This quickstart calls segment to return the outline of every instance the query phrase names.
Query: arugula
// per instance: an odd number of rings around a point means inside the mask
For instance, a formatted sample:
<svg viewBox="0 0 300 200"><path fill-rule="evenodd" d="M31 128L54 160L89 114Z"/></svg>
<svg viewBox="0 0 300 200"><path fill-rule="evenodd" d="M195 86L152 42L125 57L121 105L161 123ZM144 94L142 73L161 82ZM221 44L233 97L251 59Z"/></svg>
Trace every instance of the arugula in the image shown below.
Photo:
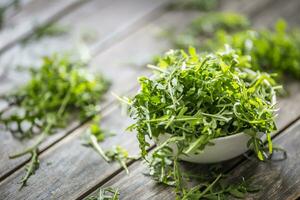
<svg viewBox="0 0 300 200"><path fill-rule="evenodd" d="M207 179L202 179L201 184L191 188L186 186L187 176L183 174L177 159L182 154L194 153L204 149L211 139L244 132L250 135L249 147L253 149L260 160L265 160L273 151L270 133L277 129L274 121L276 100L275 95L278 88L271 74L251 70L250 56L239 56L234 50L227 46L225 50L212 54L198 55L194 48L190 48L188 54L182 50L171 50L158 60L156 65L149 65L155 71L152 77L139 77L140 91L133 98L122 98L128 105L129 115L136 121L127 129L136 131L142 155L149 167L149 173L156 181L175 187L178 199L221 198L229 195L238 196L248 192L247 187L240 184L236 186L229 185L225 187L220 185L223 175L211 176ZM157 147L151 155L146 150L150 146L148 139L156 140L161 135L167 133L172 135L167 141ZM265 133L268 139L269 153L265 152L264 145L257 133ZM179 151L176 156L169 146L170 143L175 143Z"/></svg>
<svg viewBox="0 0 300 200"><path fill-rule="evenodd" d="M223 30L227 32L227 33L231 33L247 29L250 27L250 21L244 16L236 13L226 12L211 12L197 17L189 24L184 32L178 35L173 35L170 33L172 37L168 37L176 48L186 48L189 46L194 46L198 47L202 45L204 39L213 37L218 30Z"/></svg>
<svg viewBox="0 0 300 200"><path fill-rule="evenodd" d="M5 21L5 15L8 10L12 8L16 9L19 8L20 4L20 0L10 0L9 2L3 5L0 5L0 29L2 29Z"/></svg>
<svg viewBox="0 0 300 200"><path fill-rule="evenodd" d="M248 57L240 57L230 48L223 52L202 56L198 56L193 48L190 48L189 55L183 51L170 51L158 61L157 66L150 67L157 70L153 78L139 77L140 90L134 97L128 100L130 116L137 121L128 129L137 131L137 135L142 152L142 156L145 157L147 153L146 149L149 144L146 140L146 136L151 139L156 138L161 134L169 133L173 137L179 137L177 145L184 147L183 152L188 153L203 149L210 140L214 138L235 134L246 130L253 138L257 138L257 133L262 132L268 135L277 128L274 123L275 99L275 82L270 74L249 70L250 65ZM251 145L262 159L261 154L261 143L256 143L257 139ZM269 143L271 147L271 140L269 137Z"/></svg>
<svg viewBox="0 0 300 200"><path fill-rule="evenodd" d="M154 180L167 186L175 187L176 199L181 200L218 199L228 199L233 197L238 198L245 198L247 193L251 193L259 191L259 187L250 183L250 181L246 181L242 176L242 180L234 180L234 183L228 181L226 178L230 176L230 173L224 173L224 169L222 169L222 165L218 164L203 166L196 165L196 167L192 165L184 166L185 163L178 163L178 155L174 155L171 149L167 146L159 147L152 152L148 159L149 174ZM205 166L206 170L202 169Z"/></svg>
<svg viewBox="0 0 300 200"><path fill-rule="evenodd" d="M5 96L6 101L12 106L8 109L1 112L0 117L1 123L16 137L20 139L31 138L38 136L34 144L23 151L9 157L14 158L23 156L27 154L31 154L31 160L28 165L26 176L22 180L22 186L26 185L28 179L38 167L38 147L48 136L55 133L58 129L66 126L70 121L75 119L84 121L93 117L99 112L99 101L108 88L109 84L102 76L91 74L86 69L87 63L73 59L71 56L62 56L56 54L50 57L44 57L41 66L37 69L31 69L31 80L25 85L14 92Z"/></svg>
<svg viewBox="0 0 300 200"><path fill-rule="evenodd" d="M99 192L97 196L92 196L85 199L87 200L119 200L119 194L120 196L118 189L114 189L114 188L109 187L107 188L103 188L99 189Z"/></svg>
<svg viewBox="0 0 300 200"><path fill-rule="evenodd" d="M297 29L289 30L285 21L280 19L276 24L274 30L265 29L256 31L250 29L250 21L245 16L233 13L226 13L212 12L195 18L183 33L175 36L171 34L167 35L174 47L179 48L186 49L190 46L194 46L202 51L209 52L217 51L224 48L224 44L228 44L238 52L236 53L243 56L247 55L251 56L251 67L256 70L271 72L277 73L279 78L282 78L282 75L287 74L297 79L300 79L300 31Z"/></svg>
<svg viewBox="0 0 300 200"><path fill-rule="evenodd" d="M219 31L214 38L210 40L205 44L204 48L211 50L215 50L221 48L224 43L232 46L233 48L238 49L238 53L241 55L250 55L252 59L251 60L251 65L254 70L262 70L272 72L276 72L280 76L287 74L297 79L300 79L300 31L296 29L295 30L287 31L287 26L285 21L280 20L276 23L274 31L269 30L265 30L255 31L251 30L243 31L232 34L227 33L224 31Z"/></svg>

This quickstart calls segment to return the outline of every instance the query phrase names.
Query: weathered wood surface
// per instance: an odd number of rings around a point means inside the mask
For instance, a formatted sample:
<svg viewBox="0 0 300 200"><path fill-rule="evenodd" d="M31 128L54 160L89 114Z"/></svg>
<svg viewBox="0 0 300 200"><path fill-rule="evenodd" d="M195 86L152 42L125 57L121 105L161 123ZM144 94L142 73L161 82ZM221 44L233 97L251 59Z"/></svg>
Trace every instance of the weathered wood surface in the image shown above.
<svg viewBox="0 0 300 200"><path fill-rule="evenodd" d="M111 186L119 189L121 194L121 199L173 199L175 198L172 188L167 188L157 184L149 177L143 175L143 173L147 172L147 169L140 161L133 164L129 169L133 172L127 176L123 172L113 178L107 183L103 187ZM285 84L290 96L285 98L280 98L278 107L280 107L279 115L277 119L277 124L280 132L300 117L300 106L298 102L300 101L300 86L299 82L290 82ZM274 23L278 17L278 16L287 18L286 16L297 15L297 4L292 7L289 5L285 7L281 4L282 8L277 12L271 11L274 9L278 10L278 5L275 5L269 12L265 10L261 15L252 17L255 22L253 26L260 27L264 24ZM295 181L296 186L287 187L292 191L287 199L296 199L299 195L300 188L297 181ZM242 158L238 158L227 164L226 162L224 169L230 169L234 165L239 163ZM274 191L271 199L285 199L284 196L276 196ZM250 168L243 168L243 165L240 165L245 171ZM258 194L252 199L257 199L259 194ZM261 197L263 198L264 193L260 193ZM288 169L288 164L283 165ZM268 184L270 189L272 182ZM289 15L285 14L288 10ZM275 140L275 143L281 144ZM259 19L267 19L266 21ZM238 172L235 176L239 176ZM291 175L297 174L295 173Z"/></svg>
<svg viewBox="0 0 300 200"><path fill-rule="evenodd" d="M79 9L70 15L65 17L60 23L71 28L69 38L75 38L79 34L80 30L91 30L97 32L98 38L98 44L100 45L102 41L106 41L106 37L112 33L117 32L116 37L122 33L123 27L128 27L128 29L139 20L149 17L158 8L163 5L165 1L157 1L153 0L149 1L131 0L117 0L119 1L114 1L104 9L100 9L104 6L101 1L95 1L84 5ZM27 161L28 157L12 160L8 158L8 155L14 152L22 149L34 141L19 141L12 137L12 135L8 132L0 134L0 151L3 156L0 159L0 175L4 178ZM51 54L51 52L60 51L60 52L64 49L74 48L75 44L70 40L65 37L60 38L48 39L41 43L33 44L23 49L23 59L14 65L25 63L26 64L33 63L33 60L38 60L41 55ZM103 70L103 74L112 81L112 85L111 90L117 92L117 88L130 89L127 87L123 87L129 78L136 77L135 73L136 69L126 68L116 65L108 67L109 62L96 63L92 60L93 64L90 70L99 72ZM0 87L2 91L8 91L11 89L20 85L28 80L28 77L24 76L24 72L20 72L11 70L3 81L7 83L7 85L3 84ZM42 145L40 149L43 150L59 140L81 124L78 122L73 122L67 129L63 130L52 136L44 143ZM4 54L1 61L8 63L14 56L18 56L20 51L17 50L23 47L21 46L17 46L10 51ZM113 100L112 96L109 91L104 102L100 103L105 107ZM118 70L122 71L122 77L116 77L115 74ZM98 21L101 16L107 16L109 20L104 20ZM117 15L113 12L116 10L124 10ZM92 45L90 43L87 47L91 49ZM32 56L32 51L36 52L36 55ZM50 48L47 50L42 50L46 47ZM90 12L94 13L93 15L89 15ZM89 16L83 19L82 16ZM114 55L110 55L111 60ZM114 43L112 40L111 45Z"/></svg>
<svg viewBox="0 0 300 200"><path fill-rule="evenodd" d="M151 179L142 174L146 169L140 166L140 161L136 162L130 167L131 173L125 176L121 168L115 164L107 164L92 150L81 145L81 137L87 125L82 126L73 131L80 124L75 123L53 137L42 145L41 163L40 170L28 181L29 186L17 192L19 186L17 183L23 175L25 159L8 163L7 157L3 159L4 165L2 163L2 157L0 157L0 178L2 171L1 166L8 167L6 175L0 183L0 199L80 199L91 193L101 186L115 186L121 189L121 199L172 199L171 190L161 186L157 186ZM172 25L183 26L195 15L178 12L174 12L163 14L163 9L164 2L156 1L115 1L110 2L104 9L99 9L96 2L88 2L60 21L64 25L69 25L73 36L77 34L83 29L93 28L99 37L87 45L93 55L91 71L103 73L113 81L111 91L120 95L136 88L136 76L150 73L141 65L150 60L153 55L161 52L169 47L168 42L156 39L162 28ZM289 0L293 5L276 0L239 1L235 0L227 1L223 0L221 4L221 10L234 10L247 14L260 23L253 24L257 27L272 23L279 16L292 19L295 24L300 22L295 14L299 5L296 0ZM109 93L102 104L106 105L103 114L102 127L117 132L116 136L108 139L101 144L104 149L120 144L134 154L138 153L138 149L134 134L124 134L124 129L131 121L120 113L120 109L113 104L113 98ZM293 82L288 85L291 96L280 100L281 109L278 120L279 129L283 130L298 118L300 113L300 104L299 83ZM48 39L41 43L45 46L33 44L36 48L35 52L52 52L50 51L40 50L53 44L53 51L65 48L62 42L70 43L68 37L60 39ZM4 147L2 152L9 153L22 145L11 138L9 133L0 134L0 155L3 141L8 140L6 148L13 144L11 150L7 151ZM24 61L31 63L34 58L30 57L32 49L28 47L25 51ZM7 61L18 54L18 46L7 52ZM18 85L16 80L20 74L11 74L12 82ZM288 190L297 196L297 181L296 185ZM107 16L101 21L99 16ZM245 171L241 165L241 172ZM130 2L134 2L133 8ZM154 17L159 19L153 21ZM11 87L9 83L7 87Z"/></svg>
<svg viewBox="0 0 300 200"><path fill-rule="evenodd" d="M52 22L56 21L64 15L71 11L83 3L90 0L53 0L49 1L39 0L35 0L30 2L23 7L21 11L7 19L6 20L4 29L0 33L0 54L9 48L13 46L15 42L19 41L19 40L28 36L33 31L35 27Z"/></svg>
<svg viewBox="0 0 300 200"><path fill-rule="evenodd" d="M110 175L114 174L119 167L109 165L91 150L80 146L83 128L79 129L77 134L73 134L61 142L56 145L48 151L41 155L41 160L42 164L39 171L29 181L30 187L25 188L17 194L12 194L13 188L17 189L19 185L16 184L23 174L23 169L15 173L1 183L0 190L7 191L1 194L2 199L8 199L13 197L16 199L21 199L25 196L28 198L35 198L42 199L50 196L42 196L49 191L53 191L53 198L73 199L80 196L90 189L99 182L106 180ZM156 37L161 30L159 28L172 22L174 26L180 19L186 20L181 13L170 13L145 27L109 50L96 57L92 65L104 66L108 68L116 69L107 75L107 71L103 71L106 76L110 76L114 80L115 88L111 90L120 94L126 92L136 84L136 77L142 74L138 68L130 68L126 63L130 62L138 54L141 59L140 62L146 62L155 54L168 47L162 43L157 43ZM111 146L119 144L130 150L133 153L137 153L138 151L134 134L125 135L123 130L130 124L125 121L126 117L122 116L118 110L106 116L102 121L102 127L111 130L117 129L117 135L112 139L112 143L109 139L102 143L104 149ZM77 160L85 160L86 165L79 165L75 167L68 165L62 164L62 162L53 162L52 160L64 161L68 163L77 162ZM136 44L134 51L125 51L123 50L129 48L132 44ZM117 72L121 72L122 76L114 76ZM49 161L53 163L49 167L45 164ZM44 177L43 179L44 183L39 182L40 177ZM44 173L48 173L47 177L53 177L50 179L45 177ZM67 174L68 179L60 179ZM63 190L59 190L62 186L67 187ZM32 189L39 192L31 193ZM132 71L131 75L125 71ZM113 123L110 127L108 123ZM141 43L135 42L140 40ZM112 59L116 57L120 59ZM108 59L111 62L107 63ZM30 184L35 182L37 184ZM81 180L80 182L75 180ZM70 168L65 167L70 166Z"/></svg>

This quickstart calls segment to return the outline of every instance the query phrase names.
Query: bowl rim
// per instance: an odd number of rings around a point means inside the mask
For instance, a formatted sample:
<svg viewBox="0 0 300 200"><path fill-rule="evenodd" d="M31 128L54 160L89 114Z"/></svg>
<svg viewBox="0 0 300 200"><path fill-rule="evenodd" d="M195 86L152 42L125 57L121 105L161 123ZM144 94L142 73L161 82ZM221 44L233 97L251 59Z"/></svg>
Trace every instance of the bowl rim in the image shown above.
<svg viewBox="0 0 300 200"><path fill-rule="evenodd" d="M237 137L239 137L243 135L248 135L250 137L249 135L244 132L240 132L240 133L233 134L231 135L218 137L211 140L209 141L218 141L222 140L231 139Z"/></svg>
<svg viewBox="0 0 300 200"><path fill-rule="evenodd" d="M244 132L240 132L238 133L226 136L223 136L211 139L210 141L212 142L215 141L220 141L234 138L244 136L242 135L246 135L250 137L252 137ZM172 134L167 133L163 133L167 135L171 135Z"/></svg>

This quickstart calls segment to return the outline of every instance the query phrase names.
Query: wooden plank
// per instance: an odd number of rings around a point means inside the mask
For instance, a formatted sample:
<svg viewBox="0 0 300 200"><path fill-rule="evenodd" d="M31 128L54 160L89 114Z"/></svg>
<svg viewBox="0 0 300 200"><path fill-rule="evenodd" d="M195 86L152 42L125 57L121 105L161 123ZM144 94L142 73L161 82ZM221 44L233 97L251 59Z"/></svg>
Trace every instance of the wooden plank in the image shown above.
<svg viewBox="0 0 300 200"><path fill-rule="evenodd" d="M282 161L272 162L256 162L249 160L246 161L235 168L230 179L233 183L243 177L247 180L251 180L252 184L260 187L261 189L258 193L248 194L246 199L263 199L267 200L280 199L284 199L295 200L300 198L300 161L299 157L300 153L300 139L300 119L298 121L277 137L273 142L283 148L287 151L287 159Z"/></svg>
<svg viewBox="0 0 300 200"><path fill-rule="evenodd" d="M123 63L117 61L111 62L112 55L119 58L123 62L128 62L131 58L140 62L144 62L150 58L155 53L159 52L156 39L153 31L154 29L156 33L157 28L154 28L153 25L148 28L140 33L138 33L129 38L129 43L126 38L123 44L117 46L110 49L102 54L99 60L96 58L94 63L100 65L101 65L101 59L104 66L108 64L106 63L110 63L110 66L118 66ZM162 27L171 22L175 23L183 19L187 18L177 14L175 19L174 21L174 16L168 18L168 20L161 20L160 25ZM118 80L122 86L126 85L126 89L119 87L119 89L125 91L131 87L128 80L132 80L132 78L128 79L128 77L123 79L119 78ZM135 44L135 48L127 48L133 44ZM164 49L168 46L161 42L160 45L164 45ZM123 71L127 66L122 66ZM109 74L113 78L115 74ZM117 90L118 88L117 86L113 91ZM132 49L132 52L128 51ZM136 77L139 74L135 74ZM148 33L153 33L152 35ZM124 48L126 50L124 53ZM100 178L103 180L103 177ZM78 155L73 155L76 156Z"/></svg>
<svg viewBox="0 0 300 200"><path fill-rule="evenodd" d="M12 5L12 0L2 0L0 4L0 7L4 7L6 8L4 13L3 14L3 19L2 26L0 30L0 31L5 28L6 24L7 20L8 21L14 16L18 13L28 4L35 0L19 0L17 7L13 6Z"/></svg>
<svg viewBox="0 0 300 200"><path fill-rule="evenodd" d="M152 12L163 6L166 1L146 0L119 0L113 2L103 10L101 10L103 4L99 1L91 2L83 6L72 14L61 21L62 24L68 26L72 25L70 32L72 35L67 37L46 40L42 43L39 43L28 46L23 52L23 58L19 60L20 62L14 64L27 63L31 63L39 58L42 54L46 54L68 48L74 47L74 43L66 39L74 37L79 34L79 31L83 29L91 29L99 34L98 43L100 44L110 33L115 32L122 34L119 27L123 25L129 28L138 21L153 14ZM0 180L5 178L9 175L16 169L23 165L29 159L26 156L22 158L12 160L8 159L8 155L29 145L33 141L19 141L12 137L11 133L5 132L0 134L0 153L3 155L0 159L0 173L1 177ZM98 64L92 64L91 70L102 69L103 73L109 78L112 78L113 82L112 88L114 92L115 85L118 85L118 81L125 81L124 78L135 75L136 69L132 70L130 68L122 69L123 76L115 81L115 68L113 67L103 70L108 63L102 63ZM24 72L16 71L10 71L3 83L7 83L7 85L3 84L0 85L0 91L4 92L19 86L27 81L28 77L24 76ZM68 134L81 124L78 122L73 122L67 129L63 130L52 136L41 146L41 150L44 150ZM20 55L20 46L17 46L5 54L1 61L9 63L13 58ZM109 94L106 99L106 104L110 103L112 99L111 95ZM108 19L99 21L104 15ZM42 50L48 47L48 51ZM115 10L120 12L116 15ZM32 57L33 52L37 53ZM81 16L90 16L85 18Z"/></svg>
<svg viewBox="0 0 300 200"><path fill-rule="evenodd" d="M140 161L135 163L129 168L132 173L126 175L122 172L116 176L106 183L103 187L111 186L115 188L118 188L121 194L121 199L174 199L175 195L173 192L172 188L163 186L158 184L149 177L143 175L143 173L147 172L147 168ZM300 106L298 102L300 101L300 86L299 82L291 81L286 84L286 88L291 96L283 98L280 98L278 107L280 107L279 115L277 119L277 123L279 130L282 130L299 118L300 112ZM275 12L271 10L268 12L264 12L265 15L270 17L276 18L276 16L284 14L281 12ZM237 158L229 164L225 164L225 168L229 169L235 164L240 162L241 158ZM296 13L296 9L291 10L283 8L282 11L285 12L288 10L291 12ZM262 22L260 18L253 17L257 20L255 24L259 24ZM269 198L272 199L286 199L284 198ZM290 190L296 190L296 187Z"/></svg>
<svg viewBox="0 0 300 200"><path fill-rule="evenodd" d="M5 25L5 29L1 30L0 35L0 54L14 45L18 41L28 36L33 31L34 27L41 26L39 25L45 24L56 21L64 15L71 11L77 7L81 4L89 0L55 0L49 1L39 0L35 0L25 5L23 9L18 13L10 18Z"/></svg>
<svg viewBox="0 0 300 200"><path fill-rule="evenodd" d="M84 127L57 144L47 151L41 154L41 164L40 169L28 182L29 186L18 192L14 193L13 191L17 190L19 186L17 183L19 178L23 175L23 168L10 176L1 183L0 187L0 191L5 191L0 194L0 199L21 199L25 198L32 199L56 198L65 199L74 199L83 195L100 182L104 181L112 175L118 172L119 167L115 165L109 165L91 150L81 146L81 133ZM182 13L174 13L169 13L160 18L156 21L148 25L116 45L96 57L93 64L98 66L98 69L102 69L106 75L110 75L113 80L115 85L113 91L120 93L126 92L129 88L136 84L136 77L140 74L138 68L130 67L123 64L138 57L138 60L143 63L149 60L155 54L169 47L164 42L158 43L156 36L161 31L160 27L166 27L167 24L172 25L179 24L184 25L183 21L188 20ZM102 127L116 130L117 136L106 141L102 144L104 149L119 144L123 146L133 153L138 153L138 148L135 142L135 134L128 135L123 133L124 128L128 125L126 118L121 115L118 110L110 114L102 120ZM134 72L131 76L126 75L126 70ZM53 163L49 166L45 165L48 161ZM110 74L106 74L109 68ZM122 74L116 77L116 73Z"/></svg>

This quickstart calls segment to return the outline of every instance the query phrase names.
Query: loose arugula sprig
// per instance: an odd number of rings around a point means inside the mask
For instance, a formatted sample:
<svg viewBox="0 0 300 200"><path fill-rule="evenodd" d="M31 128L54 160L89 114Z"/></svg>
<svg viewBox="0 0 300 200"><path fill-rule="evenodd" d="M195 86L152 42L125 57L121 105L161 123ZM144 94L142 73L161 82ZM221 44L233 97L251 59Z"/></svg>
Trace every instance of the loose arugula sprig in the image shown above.
<svg viewBox="0 0 300 200"><path fill-rule="evenodd" d="M87 200L119 200L119 194L120 196L118 189L114 189L114 188L109 187L107 188L102 188L100 189L98 195L96 196L92 196L85 199Z"/></svg>
<svg viewBox="0 0 300 200"><path fill-rule="evenodd" d="M300 79L300 31L298 30L287 31L286 23L282 20L280 20L276 23L274 31L268 30L255 31L251 30L238 32L233 34L229 34L223 31L219 31L213 39L209 40L206 44L205 48L212 50L218 49L222 47L224 43L232 46L233 48L238 49L238 53L241 55L250 55L252 59L251 60L251 66L256 70L262 70L271 72L275 72L280 75L288 74L295 78Z"/></svg>
<svg viewBox="0 0 300 200"><path fill-rule="evenodd" d="M22 180L22 186L26 185L28 179L35 171L38 167L38 147L48 136L55 133L58 129L66 126L71 119L86 120L96 115L99 111L99 101L107 89L109 84L102 76L94 75L86 71L87 63L75 60L69 56L53 55L54 56L44 58L39 69L31 69L31 80L24 86L20 88L15 92L6 96L6 100L14 107L0 114L0 118L3 125L15 136L21 139L27 138L31 138L38 135L38 137L34 144L23 151L9 157L16 158L27 154L31 154L31 160L28 165L26 174Z"/></svg>

